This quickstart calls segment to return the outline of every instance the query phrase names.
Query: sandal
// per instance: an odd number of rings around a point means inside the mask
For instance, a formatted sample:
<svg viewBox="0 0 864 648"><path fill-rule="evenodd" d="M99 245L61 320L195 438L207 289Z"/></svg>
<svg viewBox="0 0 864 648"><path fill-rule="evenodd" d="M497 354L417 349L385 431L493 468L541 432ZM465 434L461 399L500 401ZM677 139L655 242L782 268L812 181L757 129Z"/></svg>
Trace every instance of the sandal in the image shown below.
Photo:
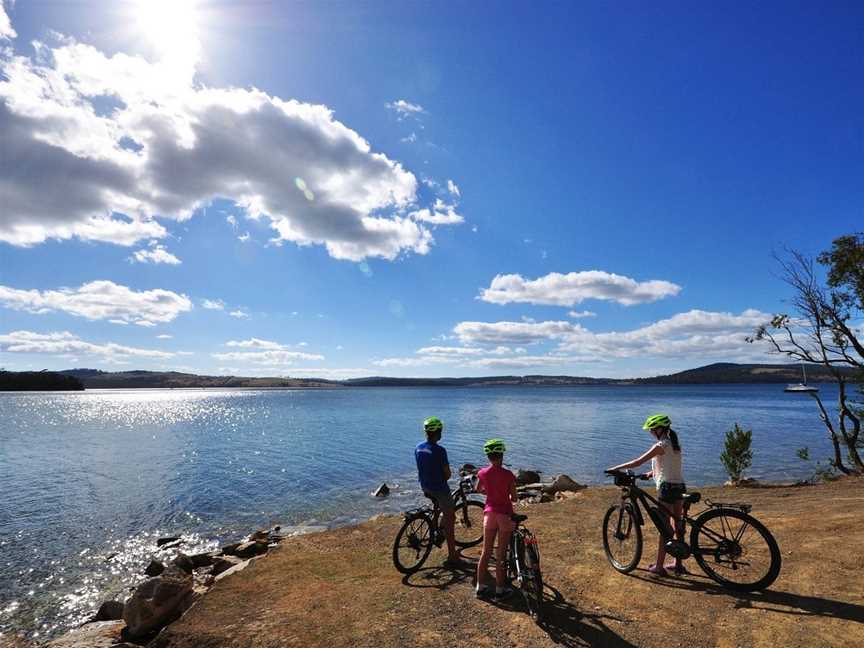
<svg viewBox="0 0 864 648"><path fill-rule="evenodd" d="M649 572L655 575L663 577L667 577L668 575L667 571L663 566L659 566L655 564L651 564L648 568Z"/></svg>

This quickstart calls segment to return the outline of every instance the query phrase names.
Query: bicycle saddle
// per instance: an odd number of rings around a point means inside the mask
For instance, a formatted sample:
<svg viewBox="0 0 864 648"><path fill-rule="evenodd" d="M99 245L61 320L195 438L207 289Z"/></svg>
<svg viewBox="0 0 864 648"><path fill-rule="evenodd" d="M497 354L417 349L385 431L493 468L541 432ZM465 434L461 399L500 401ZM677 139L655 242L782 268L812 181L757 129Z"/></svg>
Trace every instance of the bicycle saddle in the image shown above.
<svg viewBox="0 0 864 648"><path fill-rule="evenodd" d="M701 494L698 492L691 492L683 494L682 498L683 502L693 504L698 503L701 499Z"/></svg>
<svg viewBox="0 0 864 648"><path fill-rule="evenodd" d="M511 514L511 520L516 523L520 523L526 520L527 520L528 516L527 515L517 514Z"/></svg>

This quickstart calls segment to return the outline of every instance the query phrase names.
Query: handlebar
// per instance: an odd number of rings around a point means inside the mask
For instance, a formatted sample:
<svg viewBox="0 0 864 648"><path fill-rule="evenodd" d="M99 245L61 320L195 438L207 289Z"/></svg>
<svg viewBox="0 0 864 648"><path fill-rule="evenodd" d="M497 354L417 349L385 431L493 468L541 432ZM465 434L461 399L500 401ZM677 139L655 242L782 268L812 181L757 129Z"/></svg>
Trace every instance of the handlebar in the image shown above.
<svg viewBox="0 0 864 648"><path fill-rule="evenodd" d="M615 477L625 477L634 479L645 480L650 480L651 478L648 473L644 473L636 474L630 469L624 471L620 470L605 470L604 473L610 476Z"/></svg>

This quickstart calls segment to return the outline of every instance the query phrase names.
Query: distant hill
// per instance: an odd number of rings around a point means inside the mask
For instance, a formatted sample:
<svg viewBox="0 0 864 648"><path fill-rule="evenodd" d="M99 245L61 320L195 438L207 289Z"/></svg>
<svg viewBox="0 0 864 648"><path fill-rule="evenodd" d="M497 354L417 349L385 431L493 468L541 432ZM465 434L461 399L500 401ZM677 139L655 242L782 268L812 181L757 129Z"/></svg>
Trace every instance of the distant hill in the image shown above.
<svg viewBox="0 0 864 648"><path fill-rule="evenodd" d="M36 372L20 372L0 371L0 391L80 391L86 389L78 378L60 373L44 371Z"/></svg>
<svg viewBox="0 0 864 648"><path fill-rule="evenodd" d="M82 384L86 388L257 388L329 389L371 387L482 387L507 386L646 385L689 384L772 383L798 383L802 380L800 364L750 364L717 363L672 374L647 378L621 379L546 375L426 378L368 377L336 381L303 378L273 377L210 376L176 372L131 371L109 372L93 369L72 369L54 373L50 372L27 373L1 372L10 376L5 379L7 384L69 385L49 387L0 387L0 389L81 389L73 385ZM824 367L807 365L808 382L814 383L834 381ZM855 379L855 371L847 368L843 373L851 380ZM11 378L12 376L32 375L36 378ZM62 383L63 379L73 379L77 382Z"/></svg>

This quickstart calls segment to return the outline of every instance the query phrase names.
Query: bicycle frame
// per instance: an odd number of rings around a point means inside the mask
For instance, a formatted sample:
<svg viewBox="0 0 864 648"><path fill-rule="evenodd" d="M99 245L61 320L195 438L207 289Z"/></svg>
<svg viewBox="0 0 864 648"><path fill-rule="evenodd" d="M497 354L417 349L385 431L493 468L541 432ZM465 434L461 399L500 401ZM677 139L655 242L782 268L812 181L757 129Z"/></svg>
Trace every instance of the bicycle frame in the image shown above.
<svg viewBox="0 0 864 648"><path fill-rule="evenodd" d="M652 511L652 506L659 511L669 511L660 502L634 483L626 486L622 486L622 501L630 501L637 521L640 526L644 526L644 518L640 505L648 511ZM665 541L674 539L674 531L671 527L661 528L654 516L649 516L652 522ZM685 503L683 514L680 522L682 526L682 534L686 529L686 523L693 524L693 519L688 515L689 503Z"/></svg>

